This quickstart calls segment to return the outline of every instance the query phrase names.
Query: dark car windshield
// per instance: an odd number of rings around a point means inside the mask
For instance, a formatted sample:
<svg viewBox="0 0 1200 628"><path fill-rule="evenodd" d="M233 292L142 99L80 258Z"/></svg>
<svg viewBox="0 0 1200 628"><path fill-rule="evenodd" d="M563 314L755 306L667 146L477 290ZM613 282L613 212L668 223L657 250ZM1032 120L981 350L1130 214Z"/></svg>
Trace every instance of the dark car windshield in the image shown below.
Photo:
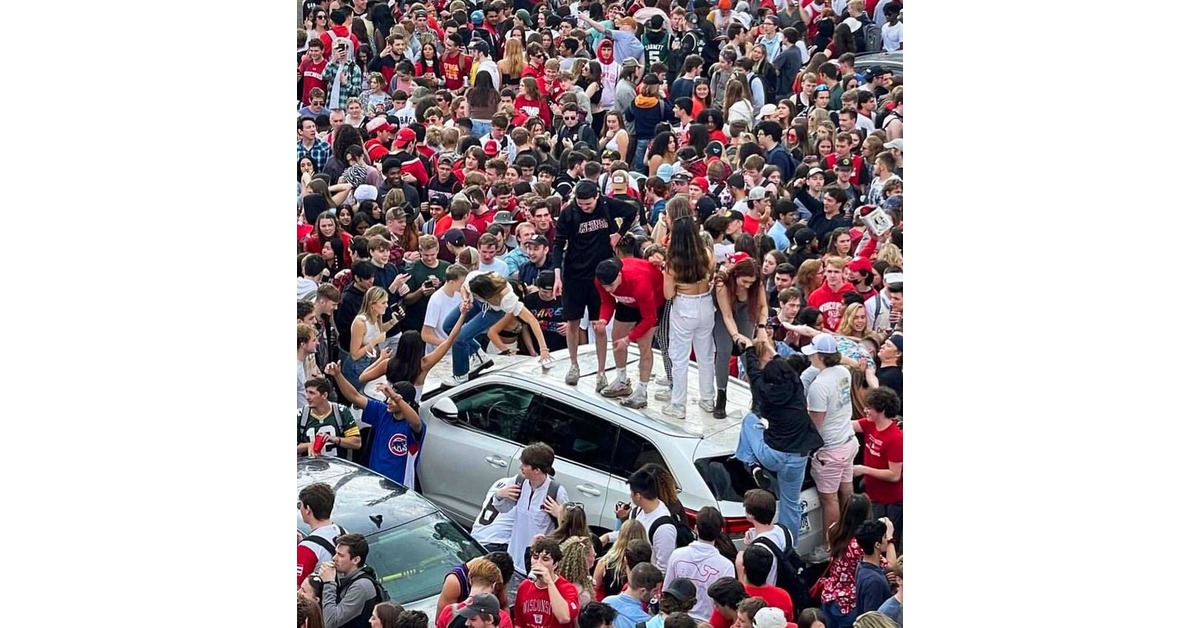
<svg viewBox="0 0 1200 628"><path fill-rule="evenodd" d="M457 565L481 555L477 546L448 519L440 513L432 513L426 517L384 532L368 537L369 551L368 562L374 569L393 600L402 603L408 603L439 594L447 573Z"/></svg>

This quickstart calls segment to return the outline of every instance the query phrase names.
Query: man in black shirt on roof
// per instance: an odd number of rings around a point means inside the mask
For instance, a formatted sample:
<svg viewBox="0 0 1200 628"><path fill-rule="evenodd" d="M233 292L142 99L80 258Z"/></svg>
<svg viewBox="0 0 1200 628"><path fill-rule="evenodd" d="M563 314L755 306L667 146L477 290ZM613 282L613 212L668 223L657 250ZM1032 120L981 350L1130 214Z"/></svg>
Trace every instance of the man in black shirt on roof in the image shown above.
<svg viewBox="0 0 1200 628"><path fill-rule="evenodd" d="M595 282L595 270L600 262L613 256L613 248L620 237L636 223L637 208L627 203L610 203L608 198L601 195L597 184L587 179L575 184L574 199L564 207L558 219L553 244L552 262L556 275L553 290L553 297L563 296L563 317L571 326L578 326L586 309L590 321L599 319L600 297ZM578 337L572 334L567 337L571 364L565 380L568 385L577 385L579 377L578 354ZM607 339L604 330L596 331L597 347L606 346ZM602 372L597 379L597 392L608 384Z"/></svg>

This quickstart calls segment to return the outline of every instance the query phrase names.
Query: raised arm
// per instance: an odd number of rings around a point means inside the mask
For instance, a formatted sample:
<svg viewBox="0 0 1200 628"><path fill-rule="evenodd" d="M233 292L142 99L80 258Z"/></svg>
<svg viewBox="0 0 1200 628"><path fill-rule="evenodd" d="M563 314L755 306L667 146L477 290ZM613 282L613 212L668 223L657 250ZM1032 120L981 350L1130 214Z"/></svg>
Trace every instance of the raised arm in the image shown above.
<svg viewBox="0 0 1200 628"><path fill-rule="evenodd" d="M327 364L325 368L325 373L333 378L341 395L359 409L364 409L368 402L367 398L358 391L344 376L340 370L340 363L335 361Z"/></svg>

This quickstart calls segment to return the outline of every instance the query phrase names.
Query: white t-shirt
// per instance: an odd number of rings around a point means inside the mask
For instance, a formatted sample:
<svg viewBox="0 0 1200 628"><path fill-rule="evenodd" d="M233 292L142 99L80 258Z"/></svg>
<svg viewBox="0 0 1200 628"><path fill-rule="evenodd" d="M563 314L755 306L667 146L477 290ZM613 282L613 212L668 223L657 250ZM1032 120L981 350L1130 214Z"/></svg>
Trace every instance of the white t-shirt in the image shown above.
<svg viewBox="0 0 1200 628"><path fill-rule="evenodd" d="M734 564L719 553L713 544L695 541L687 546L675 549L671 555L665 573L664 582L669 583L676 578L687 578L696 586L696 603L688 614L698 621L708 621L713 611L712 599L707 594L708 586L721 577L736 577Z"/></svg>
<svg viewBox="0 0 1200 628"><path fill-rule="evenodd" d="M669 558L676 548L677 532L674 525L670 523L663 523L654 533L654 538L649 540L653 548L652 563L660 569L665 571ZM658 507L649 512L639 512L635 518L645 529L649 535L653 523L661 517L670 518L671 514L667 504L660 500Z"/></svg>
<svg viewBox="0 0 1200 628"><path fill-rule="evenodd" d="M893 26L885 23L881 26L882 44L883 50L887 52L893 52L900 49L900 47L903 42L903 22L898 22Z"/></svg>
<svg viewBox="0 0 1200 628"><path fill-rule="evenodd" d="M786 545L786 539L782 526L774 525L771 529L761 535L757 535L752 527L749 531L752 541L760 536L769 540L775 544L781 551L785 549ZM772 565L766 581L767 585L776 585L777 581L777 562L772 553Z"/></svg>
<svg viewBox="0 0 1200 628"><path fill-rule="evenodd" d="M305 384L306 380L305 366L303 360L297 360L297 409L302 409L307 402L305 394Z"/></svg>
<svg viewBox="0 0 1200 628"><path fill-rule="evenodd" d="M843 444L854 436L851 421L852 412L851 397L851 374L845 366L837 365L821 370L808 388L806 396L809 410L815 412L824 412L825 416L819 431L825 443L825 448L832 448Z"/></svg>
<svg viewBox="0 0 1200 628"><path fill-rule="evenodd" d="M444 290L440 288L430 296L423 325L433 328L435 337L442 341L448 337L443 328L444 322L451 312L458 309L462 301L461 296L458 292L446 295ZM426 355L436 349L436 345L427 344Z"/></svg>
<svg viewBox="0 0 1200 628"><path fill-rule="evenodd" d="M472 537L481 544L507 544L511 538L515 509L502 514L493 506L493 499L497 491L511 481L511 478L501 478L492 484L487 493L480 512L474 521L470 532Z"/></svg>

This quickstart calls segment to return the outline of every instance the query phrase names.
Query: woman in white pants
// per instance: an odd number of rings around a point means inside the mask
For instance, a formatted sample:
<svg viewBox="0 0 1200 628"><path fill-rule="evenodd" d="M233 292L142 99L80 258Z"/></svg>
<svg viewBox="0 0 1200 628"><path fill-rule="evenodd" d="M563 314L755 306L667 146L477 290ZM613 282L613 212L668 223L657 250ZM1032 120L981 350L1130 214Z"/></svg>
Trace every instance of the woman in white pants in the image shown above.
<svg viewBox="0 0 1200 628"><path fill-rule="evenodd" d="M701 242L698 224L695 220L687 196L677 196L668 202L666 212L672 218L664 279L664 297L673 301L669 318L669 351L673 371L670 403L663 409L664 416L680 419L686 418L686 410L689 357L694 347L699 368L701 398L699 404L704 411L711 412L714 407L715 346L712 333L714 318L714 306L711 283L714 271L714 254Z"/></svg>

